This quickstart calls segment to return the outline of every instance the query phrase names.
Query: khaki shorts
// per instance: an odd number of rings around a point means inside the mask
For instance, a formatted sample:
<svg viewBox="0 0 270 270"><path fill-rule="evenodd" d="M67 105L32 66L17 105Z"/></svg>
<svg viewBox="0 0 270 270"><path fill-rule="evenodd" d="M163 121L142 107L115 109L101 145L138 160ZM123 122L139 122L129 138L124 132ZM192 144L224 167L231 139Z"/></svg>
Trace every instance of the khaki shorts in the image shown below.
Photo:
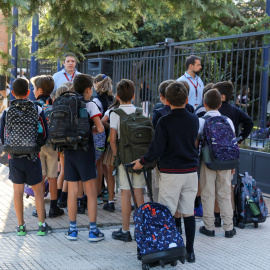
<svg viewBox="0 0 270 270"><path fill-rule="evenodd" d="M45 145L41 148L40 157L42 169L42 175L50 178L54 178L58 176L58 152L53 150L51 146L47 145Z"/></svg>
<svg viewBox="0 0 270 270"><path fill-rule="evenodd" d="M172 174L160 173L159 192L159 197L158 202L168 207L172 215L175 215L176 210L177 211L187 215L194 215L194 203L196 196L198 188L198 176L196 171L192 173L182 174Z"/></svg>
<svg viewBox="0 0 270 270"><path fill-rule="evenodd" d="M116 178L117 186L122 190L130 190L130 188L127 177L126 172L122 164L118 167L118 174L117 172ZM138 174L134 173L129 173L131 181L133 188L143 188L145 184L145 179L143 173Z"/></svg>

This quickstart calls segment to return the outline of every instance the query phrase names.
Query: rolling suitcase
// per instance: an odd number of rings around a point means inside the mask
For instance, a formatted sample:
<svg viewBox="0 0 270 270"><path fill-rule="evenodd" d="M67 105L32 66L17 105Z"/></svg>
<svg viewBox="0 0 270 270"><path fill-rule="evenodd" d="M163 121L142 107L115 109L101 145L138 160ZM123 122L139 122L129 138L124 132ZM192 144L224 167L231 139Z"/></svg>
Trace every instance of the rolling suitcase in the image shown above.
<svg viewBox="0 0 270 270"><path fill-rule="evenodd" d="M178 259L182 264L185 263L186 249L182 237L176 228L174 219L169 209L165 206L161 204L153 202L152 194L149 182L147 180L145 169L143 173L146 181L150 202L145 203L138 208L134 192L128 172L128 168L133 167L135 164L125 164L124 167L125 168L135 208L133 216L135 227L135 237L137 244L138 259L142 261L142 269L146 270L152 267L160 265L165 268L166 263L176 267Z"/></svg>
<svg viewBox="0 0 270 270"><path fill-rule="evenodd" d="M258 187L255 180L250 176L246 172L245 175L240 175L238 172L239 170L237 169L237 183L235 187L235 199L237 227L241 228L245 228L245 224L253 223L255 228L258 228L258 223L262 223L266 221L267 213L268 215L268 210L262 195L261 191Z"/></svg>

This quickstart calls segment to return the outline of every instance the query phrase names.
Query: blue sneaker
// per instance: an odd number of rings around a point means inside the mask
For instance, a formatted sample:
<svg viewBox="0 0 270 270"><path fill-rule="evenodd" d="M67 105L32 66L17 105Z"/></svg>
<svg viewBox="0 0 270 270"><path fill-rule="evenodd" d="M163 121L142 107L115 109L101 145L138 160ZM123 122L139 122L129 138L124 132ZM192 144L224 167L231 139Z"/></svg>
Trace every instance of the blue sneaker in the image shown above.
<svg viewBox="0 0 270 270"><path fill-rule="evenodd" d="M69 231L65 233L65 235L68 240L75 241L77 240L78 231L77 230L71 231L69 229Z"/></svg>
<svg viewBox="0 0 270 270"><path fill-rule="evenodd" d="M90 230L89 233L89 239L87 239L91 242L96 242L100 241L104 239L104 234L99 231L99 229L97 229L96 232L94 232Z"/></svg>
<svg viewBox="0 0 270 270"><path fill-rule="evenodd" d="M198 217L202 217L203 215L203 211L202 204L200 204L200 206L196 208L194 208L194 215Z"/></svg>

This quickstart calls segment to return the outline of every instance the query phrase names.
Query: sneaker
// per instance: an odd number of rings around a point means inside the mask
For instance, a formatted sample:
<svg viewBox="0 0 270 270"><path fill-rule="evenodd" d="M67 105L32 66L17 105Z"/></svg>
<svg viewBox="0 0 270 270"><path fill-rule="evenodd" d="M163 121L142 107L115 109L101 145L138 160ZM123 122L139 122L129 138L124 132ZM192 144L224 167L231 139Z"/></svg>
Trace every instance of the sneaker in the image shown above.
<svg viewBox="0 0 270 270"><path fill-rule="evenodd" d="M126 242L130 242L132 241L132 237L131 236L130 231L128 231L125 233L122 232L122 228L121 228L117 231L112 232L112 238L116 240L120 240Z"/></svg>
<svg viewBox="0 0 270 270"><path fill-rule="evenodd" d="M107 202L109 199L109 194L108 193L104 193L104 195L102 197L103 201Z"/></svg>
<svg viewBox="0 0 270 270"><path fill-rule="evenodd" d="M84 206L82 201L80 200L78 200L77 211L78 214L85 214L85 206Z"/></svg>
<svg viewBox="0 0 270 270"><path fill-rule="evenodd" d="M113 202L109 203L109 202L105 204L104 203L103 209L109 211L110 212L114 212L115 211L115 207Z"/></svg>
<svg viewBox="0 0 270 270"><path fill-rule="evenodd" d="M69 240L72 241L76 241L77 240L78 230L70 231L69 229L68 232L65 233L65 237Z"/></svg>
<svg viewBox="0 0 270 270"><path fill-rule="evenodd" d="M43 227L42 223L40 226L39 224L39 229L37 234L39 235L37 236L43 236L47 235L47 234L52 232L52 228L46 223L45 222L45 227Z"/></svg>
<svg viewBox="0 0 270 270"><path fill-rule="evenodd" d="M101 196L98 196L97 198L97 202L98 206L99 204L103 204L103 200Z"/></svg>
<svg viewBox="0 0 270 270"><path fill-rule="evenodd" d="M62 201L59 199L57 203L57 206L60 208L66 208L67 206L67 200L63 201Z"/></svg>
<svg viewBox="0 0 270 270"><path fill-rule="evenodd" d="M19 236L25 236L26 234L26 226L25 225L21 225L16 227L18 237Z"/></svg>
<svg viewBox="0 0 270 270"><path fill-rule="evenodd" d="M88 240L91 242L96 242L100 241L104 239L104 233L100 232L98 228L96 231L97 232L94 232L90 230L89 232L89 236Z"/></svg>
<svg viewBox="0 0 270 270"><path fill-rule="evenodd" d="M38 214L36 209L34 209L32 213L32 216L37 217L38 217ZM46 210L44 210L45 212L45 216L44 216L46 219Z"/></svg>
<svg viewBox="0 0 270 270"><path fill-rule="evenodd" d="M49 216L50 218L54 218L60 216L64 214L64 210L60 208L58 206L55 208L51 208L49 211Z"/></svg>
<svg viewBox="0 0 270 270"><path fill-rule="evenodd" d="M203 211L202 204L200 204L200 206L196 208L194 208L194 215L198 217L202 217L203 215Z"/></svg>

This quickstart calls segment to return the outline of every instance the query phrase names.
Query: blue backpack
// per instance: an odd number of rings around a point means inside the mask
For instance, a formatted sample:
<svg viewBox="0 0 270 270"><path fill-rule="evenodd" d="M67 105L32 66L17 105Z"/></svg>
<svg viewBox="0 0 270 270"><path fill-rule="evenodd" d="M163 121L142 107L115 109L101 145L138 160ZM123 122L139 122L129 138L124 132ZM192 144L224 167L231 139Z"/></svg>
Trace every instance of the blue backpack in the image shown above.
<svg viewBox="0 0 270 270"><path fill-rule="evenodd" d="M178 247L184 247L184 243L182 238L179 232L177 231L174 219L169 209L165 206L158 203L150 202L142 205L137 209L135 210L133 215L135 226L135 236L138 248L138 255L141 256L151 253Z"/></svg>
<svg viewBox="0 0 270 270"><path fill-rule="evenodd" d="M236 138L234 133L230 125L225 116L216 116L212 117L208 115L202 117L205 121L203 133L201 136L202 146L202 151L203 159L207 167L212 170L225 170L234 169L239 166L239 157L240 153Z"/></svg>

